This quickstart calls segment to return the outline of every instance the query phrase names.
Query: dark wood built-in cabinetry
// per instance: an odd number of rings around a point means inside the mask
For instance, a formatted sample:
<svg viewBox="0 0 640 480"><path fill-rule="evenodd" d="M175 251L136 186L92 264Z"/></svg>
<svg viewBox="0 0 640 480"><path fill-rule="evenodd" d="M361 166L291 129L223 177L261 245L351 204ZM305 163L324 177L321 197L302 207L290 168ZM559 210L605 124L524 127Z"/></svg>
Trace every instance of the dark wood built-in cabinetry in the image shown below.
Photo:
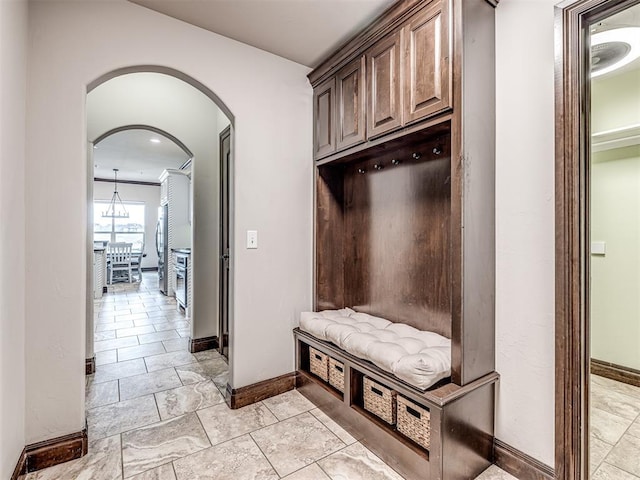
<svg viewBox="0 0 640 480"><path fill-rule="evenodd" d="M459 480L476 477L492 460L495 383L499 375L494 371L495 199L495 128L494 3L483 0L401 0L308 75L314 90L314 157L316 165L315 260L315 310L347 307L440 334L452 339L451 377L423 392L370 364L296 329L298 389L374 452L409 479ZM372 379L416 404L416 410L430 413L431 427L429 448L425 448L362 408L363 377ZM344 365L344 391L339 391L310 371L309 356L310 347Z"/></svg>

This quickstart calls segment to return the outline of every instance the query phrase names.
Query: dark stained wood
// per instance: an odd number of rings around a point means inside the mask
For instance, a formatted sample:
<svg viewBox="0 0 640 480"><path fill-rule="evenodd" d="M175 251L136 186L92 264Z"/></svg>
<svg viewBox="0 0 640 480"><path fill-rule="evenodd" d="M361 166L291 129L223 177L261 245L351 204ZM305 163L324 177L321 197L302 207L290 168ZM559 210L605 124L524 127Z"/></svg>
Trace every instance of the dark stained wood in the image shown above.
<svg viewBox="0 0 640 480"><path fill-rule="evenodd" d="M495 27L494 23L495 9L482 0L463 0L453 2L454 29L457 33L454 42L454 92L453 105L457 106L452 127L452 266L453 291L452 328L457 333L452 335L453 383L464 385L495 370L495 116Z"/></svg>
<svg viewBox="0 0 640 480"><path fill-rule="evenodd" d="M449 12L449 1L432 1L429 6L412 17L404 28L403 74L404 80L403 90L404 94L404 123L408 124L450 108L452 84L452 57L449 51L450 45Z"/></svg>
<svg viewBox="0 0 640 480"><path fill-rule="evenodd" d="M335 309L344 307L344 266L343 262L344 234L344 215L343 211L344 193L344 186L342 169L334 167L332 168L318 169L316 175L316 189L315 229L316 235L315 245L316 257L315 282L316 294L313 307L317 310Z"/></svg>
<svg viewBox="0 0 640 480"><path fill-rule="evenodd" d="M189 345L189 351L192 353L214 349L217 349L219 346L219 341L217 336L210 336L197 339L190 338Z"/></svg>
<svg viewBox="0 0 640 480"><path fill-rule="evenodd" d="M314 123L314 158L317 159L332 153L336 150L336 132L335 119L336 115L335 108L336 103L335 94L335 78L331 78L314 89L313 99Z"/></svg>
<svg viewBox="0 0 640 480"><path fill-rule="evenodd" d="M371 138L399 128L402 124L401 69L401 47L402 31L397 31L376 43L366 54L367 98L367 136Z"/></svg>
<svg viewBox="0 0 640 480"><path fill-rule="evenodd" d="M96 367L96 365L95 360L96 362L95 355L94 356L85 360L85 375L90 375L95 373Z"/></svg>
<svg viewBox="0 0 640 480"><path fill-rule="evenodd" d="M555 119L555 178L556 206L555 213L556 255L555 268L556 332L555 367L556 374L555 473L558 480L581 480L589 476L589 366L590 362L589 341L589 199L590 131L590 109L589 54L587 34L589 26L638 2L637 0L580 0L563 2L556 7Z"/></svg>
<svg viewBox="0 0 640 480"><path fill-rule="evenodd" d="M517 478L521 480L551 480L555 478L555 471L550 467L507 444L495 438L494 445L494 463L499 467Z"/></svg>
<svg viewBox="0 0 640 480"><path fill-rule="evenodd" d="M494 385L498 377L494 374L480 382L461 387L453 386L459 394L441 397L437 404L431 401L433 391L421 392L405 384L393 376L324 342L314 339L303 332L295 330L298 352L302 352L307 342L344 362L346 383L344 397L339 396L321 380L303 369L299 370L296 379L296 388L358 440L369 448L407 479L473 479L491 463L493 452L493 408L494 396ZM426 451L362 408L362 379L364 375L371 377L430 410L431 418L431 447Z"/></svg>
<svg viewBox="0 0 640 480"><path fill-rule="evenodd" d="M228 361L229 355L229 340L230 332L229 323L230 310L229 306L230 298L230 236L231 182L232 156L231 125L220 132L219 139L220 171L220 190L219 217L220 221L219 240L219 251L220 255L219 264L219 316L218 323L219 351Z"/></svg>
<svg viewBox="0 0 640 480"><path fill-rule="evenodd" d="M292 372L281 376L236 389L232 389L228 383L227 385L225 399L231 409L237 409L292 390L295 386L296 373Z"/></svg>
<svg viewBox="0 0 640 480"><path fill-rule="evenodd" d="M640 387L640 371L630 368L594 359L591 359L590 366L590 373L611 379L620 382Z"/></svg>
<svg viewBox="0 0 640 480"><path fill-rule="evenodd" d="M399 0L364 29L354 37L339 47L308 75L311 85L315 86L335 74L338 70L358 56L363 51L399 27L413 14L425 5L425 0Z"/></svg>
<svg viewBox="0 0 640 480"><path fill-rule="evenodd" d="M346 165L330 166L319 168L316 225L317 238L316 253L316 307L321 308L350 306L357 310L412 325L419 329L434 331L449 337L451 321L450 312L451 299L449 269L450 158L448 150L449 138L445 135L440 138L423 142L422 138L398 148Z"/></svg>
<svg viewBox="0 0 640 480"><path fill-rule="evenodd" d="M499 375L494 372L464 386L460 386L450 382L450 379L445 379L425 391L419 390L369 362L356 357L340 349L331 343L320 340L296 327L293 334L297 340L297 348L300 353L298 359L304 358L304 352L307 351L307 363L302 362L298 364L299 369L308 370L308 350L305 345L313 347L351 367L379 382L390 386L399 393L416 402L431 407L442 407L463 397L472 391L485 385L494 383L499 379ZM359 392L355 391L350 393L353 398L358 398ZM349 397L345 389L345 398Z"/></svg>
<svg viewBox="0 0 640 480"><path fill-rule="evenodd" d="M26 460L27 458L26 453L26 449L23 449L18 460L11 477L11 480L19 480L19 476L26 474Z"/></svg>
<svg viewBox="0 0 640 480"><path fill-rule="evenodd" d="M126 180L118 179L118 183L125 184L129 184L145 186L155 186L159 187L161 184L157 182L151 182L132 180ZM95 177L93 181L99 182L103 182L114 183L114 179L101 178Z"/></svg>
<svg viewBox="0 0 640 480"><path fill-rule="evenodd" d="M337 136L336 143L338 151L354 145L365 141L365 116L366 106L365 83L365 57L363 56L343 68L336 76L337 120Z"/></svg>
<svg viewBox="0 0 640 480"><path fill-rule="evenodd" d="M85 427L82 431L40 442L26 446L19 462L23 464L22 474L29 473L82 457L87 453L88 447L87 429Z"/></svg>

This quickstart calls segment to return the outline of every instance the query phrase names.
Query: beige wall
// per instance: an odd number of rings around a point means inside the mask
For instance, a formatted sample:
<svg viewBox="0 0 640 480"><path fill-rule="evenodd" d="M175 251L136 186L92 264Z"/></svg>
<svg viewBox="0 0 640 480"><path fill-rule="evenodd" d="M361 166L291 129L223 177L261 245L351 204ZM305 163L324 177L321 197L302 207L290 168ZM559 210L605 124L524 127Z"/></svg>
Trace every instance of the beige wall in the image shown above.
<svg viewBox="0 0 640 480"><path fill-rule="evenodd" d="M235 388L293 371L294 347L290 332L300 312L311 307L312 162L311 157L311 89L306 78L308 68L121 0L106 2L34 2L30 12L30 27L34 33L29 53L30 82L29 89L26 188L30 192L27 202L27 280L30 285L27 298L27 332L31 345L27 357L27 443L80 430L84 425L84 337L85 261L83 253L74 258L52 256L38 248L47 237L50 249L84 252L86 219L86 157L85 101L87 84L115 69L136 65L159 65L174 68L200 81L218 95L235 117L235 216L233 329L231 382ZM244 232L251 227L260 230L260 249L248 251L244 247Z"/></svg>
<svg viewBox="0 0 640 480"><path fill-rule="evenodd" d="M640 370L640 154L640 145L595 154L592 169L591 216L591 241L606 241L606 254L591 256L591 352L592 358Z"/></svg>
<svg viewBox="0 0 640 480"><path fill-rule="evenodd" d="M640 145L593 153L591 183L591 241L605 242L606 255L591 255L591 352L592 358L640 370L640 265ZM640 124L640 69L630 72L600 77L594 80L592 86L592 129L595 133L623 128Z"/></svg>
<svg viewBox="0 0 640 480"><path fill-rule="evenodd" d="M497 135L496 150L496 367L501 376L497 391L496 435L499 439L549 465L554 466L554 281L554 5L557 0L509 0L500 3L496 11L496 98Z"/></svg>
<svg viewBox="0 0 640 480"><path fill-rule="evenodd" d="M25 443L25 215L25 139L27 27L27 1L0 1L0 240L0 478L10 479Z"/></svg>

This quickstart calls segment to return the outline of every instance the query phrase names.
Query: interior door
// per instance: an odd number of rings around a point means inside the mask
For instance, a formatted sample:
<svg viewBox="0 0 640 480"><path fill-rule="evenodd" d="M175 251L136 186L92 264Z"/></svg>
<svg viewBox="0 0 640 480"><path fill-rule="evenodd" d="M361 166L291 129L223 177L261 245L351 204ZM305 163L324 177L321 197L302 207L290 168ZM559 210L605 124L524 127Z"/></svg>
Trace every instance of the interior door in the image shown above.
<svg viewBox="0 0 640 480"><path fill-rule="evenodd" d="M228 359L229 331L229 263L230 257L229 226L230 174L231 146L231 131L229 126L220 135L220 247L220 279L219 283L220 287L219 332L219 347L220 353Z"/></svg>

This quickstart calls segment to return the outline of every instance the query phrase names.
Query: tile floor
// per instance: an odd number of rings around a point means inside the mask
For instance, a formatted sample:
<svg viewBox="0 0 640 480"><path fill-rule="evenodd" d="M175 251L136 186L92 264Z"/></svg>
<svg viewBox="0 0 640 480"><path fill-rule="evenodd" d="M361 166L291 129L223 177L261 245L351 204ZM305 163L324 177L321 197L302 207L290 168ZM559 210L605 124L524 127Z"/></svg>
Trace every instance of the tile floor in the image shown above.
<svg viewBox="0 0 640 480"><path fill-rule="evenodd" d="M640 480L640 388L598 376L591 375L591 435L590 456L592 480Z"/></svg>
<svg viewBox="0 0 640 480"><path fill-rule="evenodd" d="M245 480L287 479L292 480L403 480L400 476L296 391L292 391L237 410L229 410L222 395L227 383L227 366L223 358L212 350L191 355L188 350L189 322L176 309L175 302L157 292L157 275L145 273L141 284L116 286L96 304L95 341L97 356L97 372L87 378L86 401L89 436L89 452L85 457L27 475L26 480L65 480L70 479L113 480L127 478L142 480ZM493 465L478 478L485 480L514 480L511 476Z"/></svg>

